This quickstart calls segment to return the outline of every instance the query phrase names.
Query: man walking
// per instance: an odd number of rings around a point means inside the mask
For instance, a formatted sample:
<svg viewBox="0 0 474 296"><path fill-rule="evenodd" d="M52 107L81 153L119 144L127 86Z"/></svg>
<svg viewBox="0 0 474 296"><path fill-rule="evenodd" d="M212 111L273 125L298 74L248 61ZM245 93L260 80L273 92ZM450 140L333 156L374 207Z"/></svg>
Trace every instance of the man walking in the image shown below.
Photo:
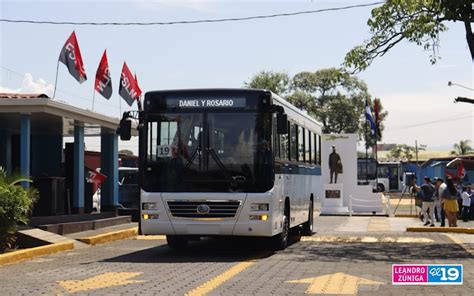
<svg viewBox="0 0 474 296"><path fill-rule="evenodd" d="M333 173L335 178L334 177L335 182L333 183L337 183L337 179L338 173L342 173L342 165L340 156L336 152L336 148L333 144L332 148L333 152L329 155L329 160L330 178L330 182L332 185L333 181Z"/></svg>
<svg viewBox="0 0 474 296"><path fill-rule="evenodd" d="M435 187L431 184L431 181L429 177L424 177L424 179L425 183L420 187L420 191L419 192L421 196L422 202L422 212L423 216L426 221L427 222L423 225L425 226L429 226L434 227L434 199L433 199L435 191ZM429 215L428 213L429 210Z"/></svg>

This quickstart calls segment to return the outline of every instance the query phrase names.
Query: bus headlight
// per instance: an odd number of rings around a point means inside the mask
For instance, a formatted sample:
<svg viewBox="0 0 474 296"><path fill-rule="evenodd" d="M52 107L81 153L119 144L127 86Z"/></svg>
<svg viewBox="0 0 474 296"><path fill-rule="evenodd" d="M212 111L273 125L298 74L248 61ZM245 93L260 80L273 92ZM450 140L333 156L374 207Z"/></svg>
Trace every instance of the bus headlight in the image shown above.
<svg viewBox="0 0 474 296"><path fill-rule="evenodd" d="M268 211L269 209L269 204L267 203L251 203L250 208L251 211Z"/></svg>
<svg viewBox="0 0 474 296"><path fill-rule="evenodd" d="M269 216L270 215L250 215L249 218L249 220L259 220L264 221L268 220Z"/></svg>
<svg viewBox="0 0 474 296"><path fill-rule="evenodd" d="M157 210L157 203L142 203L142 210Z"/></svg>

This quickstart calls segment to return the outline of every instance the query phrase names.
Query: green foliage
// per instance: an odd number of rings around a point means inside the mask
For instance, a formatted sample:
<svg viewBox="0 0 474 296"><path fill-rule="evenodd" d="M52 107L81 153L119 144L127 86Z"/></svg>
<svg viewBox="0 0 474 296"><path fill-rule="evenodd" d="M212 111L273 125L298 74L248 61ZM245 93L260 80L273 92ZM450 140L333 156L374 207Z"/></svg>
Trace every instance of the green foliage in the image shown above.
<svg viewBox="0 0 474 296"><path fill-rule="evenodd" d="M386 156L393 158L400 159L404 159L408 161L412 160L415 155L416 151L416 147L407 145L405 144L400 144L391 149L388 155ZM421 145L418 147L418 151L426 150L426 145Z"/></svg>
<svg viewBox="0 0 474 296"><path fill-rule="evenodd" d="M20 182L29 180L22 178L8 178L2 168L0 168L0 252L2 252L6 249L12 247L16 239L15 235L17 226L19 223L26 224L34 202L37 197L37 191L33 189L26 190L18 184Z"/></svg>
<svg viewBox="0 0 474 296"><path fill-rule="evenodd" d="M133 151L127 149L123 149L118 152L120 154L131 156L133 156Z"/></svg>
<svg viewBox="0 0 474 296"><path fill-rule="evenodd" d="M474 152L473 148L468 144L472 141L468 140L460 140L460 142L453 145L454 150L451 151L451 154L454 155L460 156L461 155L465 155L469 153Z"/></svg>
<svg viewBox="0 0 474 296"><path fill-rule="evenodd" d="M266 71L261 71L253 76L250 81L245 83L245 87L252 88L261 89L265 89L269 90L278 95L285 96L289 89L289 85L290 79L288 74L280 72Z"/></svg>
<svg viewBox="0 0 474 296"><path fill-rule="evenodd" d="M365 126L365 119L364 114L365 100L370 100L370 96L366 84L355 76L351 75L342 69L334 68L329 68L311 72L306 71L298 73L291 78L285 73L269 72L263 71L256 74L250 81L245 83L246 87L258 88L271 90L279 94L299 108L307 111L315 118L323 124L323 133L357 133L362 136ZM382 122L386 117L388 112L384 112L381 117Z"/></svg>
<svg viewBox="0 0 474 296"><path fill-rule="evenodd" d="M401 41L406 40L417 45L430 52L430 61L434 64L438 60L439 37L440 33L447 30L446 21L460 21L464 23L466 32L466 40L469 46L471 52L471 56L474 60L474 38L471 27L471 23L474 19L471 0L388 0L383 5L372 10L372 15L367 23L371 34L371 38L367 40L361 45L357 46L347 53L344 64L356 72L364 70L369 67L373 60L384 55Z"/></svg>

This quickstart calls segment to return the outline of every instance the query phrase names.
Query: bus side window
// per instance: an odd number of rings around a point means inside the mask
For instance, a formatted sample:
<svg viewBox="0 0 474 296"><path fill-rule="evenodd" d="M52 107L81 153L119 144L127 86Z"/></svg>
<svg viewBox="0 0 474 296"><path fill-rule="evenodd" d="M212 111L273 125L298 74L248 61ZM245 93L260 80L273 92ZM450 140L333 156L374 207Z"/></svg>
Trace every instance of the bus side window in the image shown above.
<svg viewBox="0 0 474 296"><path fill-rule="evenodd" d="M307 130L305 132L305 162L307 163L311 163L311 140L310 142L311 135L311 131Z"/></svg>
<svg viewBox="0 0 474 296"><path fill-rule="evenodd" d="M317 135L318 142L317 144L318 148L318 152L319 152L317 155L317 162L320 166L321 164L321 136L319 135Z"/></svg>
<svg viewBox="0 0 474 296"><path fill-rule="evenodd" d="M298 126L298 160L299 162L303 162L305 161L305 157L304 152L305 152L304 141L304 135L305 129L304 129L300 126Z"/></svg>
<svg viewBox="0 0 474 296"><path fill-rule="evenodd" d="M280 155L280 159L286 161L288 160L289 152L289 137L288 133L286 134L282 134L278 135L279 137ZM289 133L289 128L288 131Z"/></svg>
<svg viewBox="0 0 474 296"><path fill-rule="evenodd" d="M298 159L298 155L297 136L298 138L297 131L297 125L293 123L291 123L290 126L290 160L293 161L297 161Z"/></svg>
<svg viewBox="0 0 474 296"><path fill-rule="evenodd" d="M272 144L274 156L276 159L280 159L280 147L279 138L280 138L277 132L277 115L275 114L273 114L273 119L272 117L273 123L272 133L273 135L273 146Z"/></svg>

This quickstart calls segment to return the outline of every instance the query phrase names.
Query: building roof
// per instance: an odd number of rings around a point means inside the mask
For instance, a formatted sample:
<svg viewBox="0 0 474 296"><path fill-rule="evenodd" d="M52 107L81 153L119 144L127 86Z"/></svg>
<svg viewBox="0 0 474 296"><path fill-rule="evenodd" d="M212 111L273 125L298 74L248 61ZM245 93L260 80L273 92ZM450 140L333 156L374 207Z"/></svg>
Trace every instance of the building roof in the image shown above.
<svg viewBox="0 0 474 296"><path fill-rule="evenodd" d="M73 126L78 123L83 124L86 129L86 135L99 135L102 129L115 131L119 124L119 118L112 117L85 109L79 108L57 100L52 99L44 94L30 94L0 93L0 126L15 133L19 133L19 114L29 114L32 121L31 128L33 133L48 133L61 134L64 136L69 136L73 135ZM136 130L132 129L132 133L136 134Z"/></svg>
<svg viewBox="0 0 474 296"><path fill-rule="evenodd" d="M50 98L45 94L31 94L13 93L0 93L0 99L31 99Z"/></svg>

